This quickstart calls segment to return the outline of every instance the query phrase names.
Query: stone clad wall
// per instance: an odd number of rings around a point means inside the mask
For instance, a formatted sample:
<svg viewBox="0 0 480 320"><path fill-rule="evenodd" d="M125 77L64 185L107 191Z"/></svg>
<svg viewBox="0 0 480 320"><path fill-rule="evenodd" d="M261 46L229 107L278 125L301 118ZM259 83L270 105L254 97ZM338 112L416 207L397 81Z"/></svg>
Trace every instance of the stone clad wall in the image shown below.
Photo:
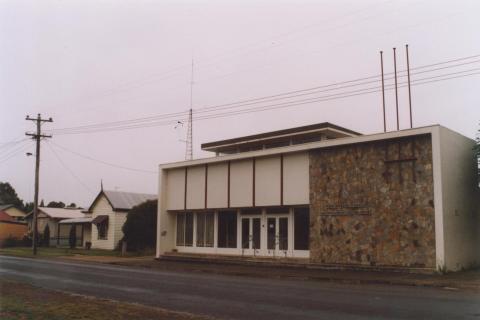
<svg viewBox="0 0 480 320"><path fill-rule="evenodd" d="M310 241L311 262L329 264L347 264L407 267L435 267L435 233L433 199L433 181L431 135L423 135L395 140L376 142L314 150L310 151L310 202L311 206Z"/></svg>

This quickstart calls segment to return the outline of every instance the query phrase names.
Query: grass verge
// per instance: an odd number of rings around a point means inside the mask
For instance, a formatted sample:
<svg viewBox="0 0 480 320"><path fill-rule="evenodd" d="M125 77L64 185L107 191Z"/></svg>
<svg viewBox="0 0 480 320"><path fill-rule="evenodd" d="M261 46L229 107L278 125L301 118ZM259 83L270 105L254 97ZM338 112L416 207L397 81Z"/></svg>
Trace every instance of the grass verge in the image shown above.
<svg viewBox="0 0 480 320"><path fill-rule="evenodd" d="M178 320L195 319L209 319L209 318L186 313L172 311L136 304L119 302L88 297L50 290L44 289L21 283L3 280L0 280L0 319L7 320L20 320L29 319L42 320L87 319L91 320L130 319L157 319L161 320L166 319Z"/></svg>

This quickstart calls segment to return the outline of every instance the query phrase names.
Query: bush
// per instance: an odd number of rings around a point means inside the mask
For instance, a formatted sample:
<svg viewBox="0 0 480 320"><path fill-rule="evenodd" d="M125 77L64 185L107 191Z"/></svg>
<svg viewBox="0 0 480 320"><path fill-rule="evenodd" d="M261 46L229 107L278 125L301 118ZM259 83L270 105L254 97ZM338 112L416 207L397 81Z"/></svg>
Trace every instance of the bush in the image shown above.
<svg viewBox="0 0 480 320"><path fill-rule="evenodd" d="M76 246L76 226L74 225L72 225L70 230L69 237L69 245L71 249L74 249Z"/></svg>
<svg viewBox="0 0 480 320"><path fill-rule="evenodd" d="M146 248L154 248L156 243L157 208L157 200L149 200L137 206L133 207L127 215L126 221L122 228L124 235L122 241L127 241L127 251L135 251L142 250Z"/></svg>
<svg viewBox="0 0 480 320"><path fill-rule="evenodd" d="M42 246L49 247L50 245L50 229L48 223L47 226L45 228L44 233L42 237Z"/></svg>
<svg viewBox="0 0 480 320"><path fill-rule="evenodd" d="M9 247L15 247L20 245L20 241L16 238L10 235L11 236L6 237L2 243L2 247L6 248Z"/></svg>

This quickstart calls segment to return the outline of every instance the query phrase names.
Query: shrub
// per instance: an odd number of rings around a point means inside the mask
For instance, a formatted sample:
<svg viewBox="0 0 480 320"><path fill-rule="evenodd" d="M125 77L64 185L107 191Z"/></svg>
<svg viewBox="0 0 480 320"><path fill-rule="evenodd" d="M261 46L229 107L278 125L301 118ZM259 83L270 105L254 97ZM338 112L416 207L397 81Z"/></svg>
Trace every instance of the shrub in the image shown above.
<svg viewBox="0 0 480 320"><path fill-rule="evenodd" d="M76 246L76 226L74 225L73 224L70 230L69 237L69 245L71 249L74 249Z"/></svg>
<svg viewBox="0 0 480 320"><path fill-rule="evenodd" d="M10 235L7 238L6 237L2 243L2 247L6 248L8 247L12 247L19 246L20 244L18 239Z"/></svg>
<svg viewBox="0 0 480 320"><path fill-rule="evenodd" d="M49 247L50 243L50 229L48 223L47 226L45 228L44 233L42 239L42 246Z"/></svg>
<svg viewBox="0 0 480 320"><path fill-rule="evenodd" d="M130 251L136 251L155 247L156 242L157 208L157 200L150 200L132 208L128 214L126 221L122 228L124 235L122 240L127 242L127 249Z"/></svg>

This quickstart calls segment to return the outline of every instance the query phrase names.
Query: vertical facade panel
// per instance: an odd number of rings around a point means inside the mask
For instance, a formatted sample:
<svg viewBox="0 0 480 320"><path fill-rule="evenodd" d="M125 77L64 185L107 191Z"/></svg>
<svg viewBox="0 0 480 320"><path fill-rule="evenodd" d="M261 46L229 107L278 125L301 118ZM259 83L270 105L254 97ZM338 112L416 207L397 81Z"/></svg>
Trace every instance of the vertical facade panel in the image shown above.
<svg viewBox="0 0 480 320"><path fill-rule="evenodd" d="M255 201L257 206L281 205L281 160L279 155L274 157L262 158L256 158L255 175Z"/></svg>
<svg viewBox="0 0 480 320"><path fill-rule="evenodd" d="M178 169L173 169L166 171L166 206L167 210L184 210L185 182L185 168L180 168Z"/></svg>
<svg viewBox="0 0 480 320"><path fill-rule="evenodd" d="M186 205L187 209L200 209L204 208L205 204L205 166L196 166L194 167L188 167L187 176L187 184L186 201Z"/></svg>
<svg viewBox="0 0 480 320"><path fill-rule="evenodd" d="M248 160L234 161L231 162L230 171L230 207L239 207L252 206L253 202L253 159Z"/></svg>
<svg viewBox="0 0 480 320"><path fill-rule="evenodd" d="M207 208L226 208L228 205L228 163L221 163L219 164L209 164L208 168L207 185Z"/></svg>
<svg viewBox="0 0 480 320"><path fill-rule="evenodd" d="M309 204L309 156L307 152L302 153L290 154L284 155L283 166L283 201L285 205Z"/></svg>

